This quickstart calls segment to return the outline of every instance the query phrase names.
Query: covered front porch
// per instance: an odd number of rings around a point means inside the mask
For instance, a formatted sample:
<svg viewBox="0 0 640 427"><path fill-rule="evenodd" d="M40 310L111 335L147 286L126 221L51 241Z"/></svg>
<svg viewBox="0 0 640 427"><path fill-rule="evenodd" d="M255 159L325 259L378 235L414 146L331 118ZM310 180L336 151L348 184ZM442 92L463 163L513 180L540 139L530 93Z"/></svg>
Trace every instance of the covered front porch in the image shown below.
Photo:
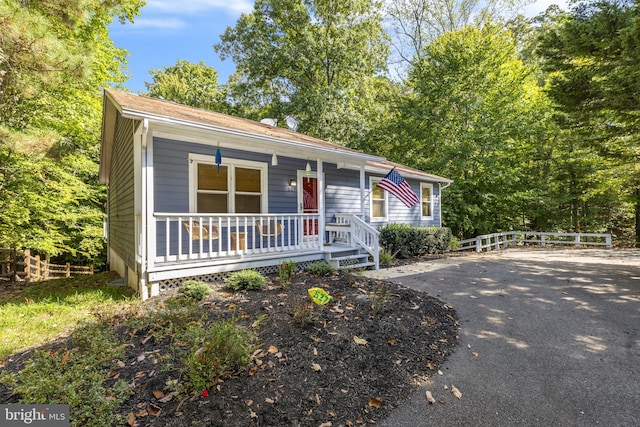
<svg viewBox="0 0 640 427"><path fill-rule="evenodd" d="M149 239L147 261L148 280L152 286L151 296L157 294L157 283L178 278L192 277L250 268L258 268L277 265L284 260L312 261L325 260L338 268L357 265L378 267L379 245L379 232L353 214L337 214L335 221L325 225L319 214L222 214L156 213L147 235L156 237Z"/></svg>

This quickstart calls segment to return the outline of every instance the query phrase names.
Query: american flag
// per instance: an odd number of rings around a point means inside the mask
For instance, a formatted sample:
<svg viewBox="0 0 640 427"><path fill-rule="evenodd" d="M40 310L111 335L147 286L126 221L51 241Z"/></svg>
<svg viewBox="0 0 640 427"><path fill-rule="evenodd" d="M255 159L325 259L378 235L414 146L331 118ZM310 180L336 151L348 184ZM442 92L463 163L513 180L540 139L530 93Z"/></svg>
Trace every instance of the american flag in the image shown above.
<svg viewBox="0 0 640 427"><path fill-rule="evenodd" d="M409 208L420 202L419 198L408 183L404 179L394 168L376 185L386 191L387 191L395 196L399 199Z"/></svg>

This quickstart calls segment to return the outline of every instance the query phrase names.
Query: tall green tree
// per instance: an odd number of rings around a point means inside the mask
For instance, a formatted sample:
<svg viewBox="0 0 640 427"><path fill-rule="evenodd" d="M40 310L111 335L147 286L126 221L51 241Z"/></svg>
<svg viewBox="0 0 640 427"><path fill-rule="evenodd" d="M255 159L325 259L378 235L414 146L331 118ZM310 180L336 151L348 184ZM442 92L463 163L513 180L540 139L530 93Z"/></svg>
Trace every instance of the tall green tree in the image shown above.
<svg viewBox="0 0 640 427"><path fill-rule="evenodd" d="M376 89L389 87L390 82L384 78L389 51L388 36L382 24L381 0L257 0L252 13L242 15L234 27L229 27L221 36L221 42L213 47L223 59L233 58L238 71L229 83L232 96L256 114L270 117L296 116L300 123L299 131L325 139L348 144L358 141L373 126L378 107Z"/></svg>
<svg viewBox="0 0 640 427"><path fill-rule="evenodd" d="M144 3L140 0L35 0L27 2L9 0L0 3L0 171L0 246L34 249L48 255L86 262L99 256L105 247L102 232L103 205L105 200L105 188L97 183L102 87L124 81L123 68L127 51L117 48L109 38L108 25L115 19L132 20Z"/></svg>
<svg viewBox="0 0 640 427"><path fill-rule="evenodd" d="M531 1L525 0L397 0L385 3L385 11L396 54L395 67L404 78L404 71L408 70L409 66L419 60L428 44L447 33L459 30L469 25L480 27L489 22L501 22L514 18L520 8Z"/></svg>
<svg viewBox="0 0 640 427"><path fill-rule="evenodd" d="M547 165L553 129L549 129L546 121L550 116L550 104L538 86L535 74L521 61L513 35L500 26L488 23L481 28L470 26L443 35L427 46L409 73L409 92L401 103L399 116L387 154L398 161L454 179L455 184L446 190L443 218L457 235L466 236L527 226L534 220L528 213L532 201L548 199L543 173Z"/></svg>
<svg viewBox="0 0 640 427"><path fill-rule="evenodd" d="M598 157L602 166L595 174L590 190L604 187L609 199L619 194L623 198L616 203L618 207L625 202L634 206L631 213L634 219L636 245L640 246L640 112L640 7L635 1L589 1L575 4L569 13L555 13L547 16L543 22L541 42L538 52L544 60L544 68L549 74L549 94L558 106L558 122L576 137L578 146ZM610 212L617 211L615 202Z"/></svg>
<svg viewBox="0 0 640 427"><path fill-rule="evenodd" d="M224 105L225 97L225 88L218 86L218 75L216 70L201 61L197 64L184 60L178 60L175 65L165 67L161 70L151 70L152 83L145 83L149 96L173 101L181 104L214 111L223 112L227 109Z"/></svg>

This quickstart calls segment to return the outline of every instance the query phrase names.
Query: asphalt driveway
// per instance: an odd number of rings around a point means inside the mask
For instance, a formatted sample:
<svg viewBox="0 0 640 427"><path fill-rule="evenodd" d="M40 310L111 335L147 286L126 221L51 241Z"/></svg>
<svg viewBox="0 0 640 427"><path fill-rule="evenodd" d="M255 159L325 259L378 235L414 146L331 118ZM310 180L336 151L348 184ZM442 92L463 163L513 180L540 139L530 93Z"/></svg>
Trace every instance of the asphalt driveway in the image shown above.
<svg viewBox="0 0 640 427"><path fill-rule="evenodd" d="M407 266L366 273L371 276L389 279L407 286L428 292L456 308L461 325L460 342L456 351L434 376L414 394L407 403L377 425L388 427L453 426L640 426L640 250L510 249L499 252L451 257ZM425 395L428 389L437 403L428 404ZM452 394L452 385L462 393L460 400Z"/></svg>

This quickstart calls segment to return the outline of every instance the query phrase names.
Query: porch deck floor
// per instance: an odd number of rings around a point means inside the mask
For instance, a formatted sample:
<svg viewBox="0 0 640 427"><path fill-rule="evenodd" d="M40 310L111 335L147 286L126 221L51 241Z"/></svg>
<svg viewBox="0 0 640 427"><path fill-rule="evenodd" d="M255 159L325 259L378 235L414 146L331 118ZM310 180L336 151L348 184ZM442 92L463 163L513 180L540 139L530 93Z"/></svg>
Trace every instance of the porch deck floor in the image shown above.
<svg viewBox="0 0 640 427"><path fill-rule="evenodd" d="M327 253L331 253L342 252L352 250L357 250L358 248L357 246L335 243L333 243L328 245L323 246L323 252Z"/></svg>

